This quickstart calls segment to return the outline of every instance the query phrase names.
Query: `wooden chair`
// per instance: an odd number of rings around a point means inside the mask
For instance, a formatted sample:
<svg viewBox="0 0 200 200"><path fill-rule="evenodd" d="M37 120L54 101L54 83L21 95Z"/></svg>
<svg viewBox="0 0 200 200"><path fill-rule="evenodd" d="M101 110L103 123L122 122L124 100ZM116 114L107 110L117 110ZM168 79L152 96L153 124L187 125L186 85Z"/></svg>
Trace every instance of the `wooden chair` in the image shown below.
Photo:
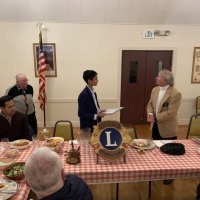
<svg viewBox="0 0 200 200"><path fill-rule="evenodd" d="M186 139L187 137L187 140L189 136L200 136L200 114L195 114L197 115L192 115L190 119L188 130Z"/></svg>
<svg viewBox="0 0 200 200"><path fill-rule="evenodd" d="M137 139L137 133L136 128L132 125L124 125L128 134L129 134L132 139Z"/></svg>
<svg viewBox="0 0 200 200"><path fill-rule="evenodd" d="M196 99L196 114L200 114L200 97L199 95Z"/></svg>
<svg viewBox="0 0 200 200"><path fill-rule="evenodd" d="M73 127L71 121L67 120L60 120L56 122L54 127L53 138L54 136L63 137L65 141L74 140Z"/></svg>

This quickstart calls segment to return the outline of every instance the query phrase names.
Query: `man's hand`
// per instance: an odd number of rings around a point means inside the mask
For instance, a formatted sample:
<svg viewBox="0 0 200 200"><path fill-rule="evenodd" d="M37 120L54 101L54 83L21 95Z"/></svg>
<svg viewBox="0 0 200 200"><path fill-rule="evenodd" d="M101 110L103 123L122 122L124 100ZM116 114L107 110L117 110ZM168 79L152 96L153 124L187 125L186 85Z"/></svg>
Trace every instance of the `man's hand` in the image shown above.
<svg viewBox="0 0 200 200"><path fill-rule="evenodd" d="M105 110L101 110L98 114L97 112L97 117L99 117L103 118L105 116L105 112L104 114Z"/></svg>
<svg viewBox="0 0 200 200"><path fill-rule="evenodd" d="M149 123L155 122L155 118L153 114L149 113L147 116L147 122L151 122Z"/></svg>

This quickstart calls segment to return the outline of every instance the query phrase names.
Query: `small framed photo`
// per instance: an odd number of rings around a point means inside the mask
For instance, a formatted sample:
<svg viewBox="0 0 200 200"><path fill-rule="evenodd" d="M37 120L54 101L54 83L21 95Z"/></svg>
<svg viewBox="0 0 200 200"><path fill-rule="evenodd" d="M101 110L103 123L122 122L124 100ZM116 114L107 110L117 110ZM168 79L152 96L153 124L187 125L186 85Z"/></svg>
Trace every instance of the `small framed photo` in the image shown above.
<svg viewBox="0 0 200 200"><path fill-rule="evenodd" d="M200 83L200 47L194 47L193 60L192 72L191 83Z"/></svg>
<svg viewBox="0 0 200 200"><path fill-rule="evenodd" d="M43 43L43 50L45 58L47 70L45 74L46 77L57 77L56 59L56 52L55 43ZM33 49L34 59L35 77L38 77L39 59L39 43L33 43Z"/></svg>

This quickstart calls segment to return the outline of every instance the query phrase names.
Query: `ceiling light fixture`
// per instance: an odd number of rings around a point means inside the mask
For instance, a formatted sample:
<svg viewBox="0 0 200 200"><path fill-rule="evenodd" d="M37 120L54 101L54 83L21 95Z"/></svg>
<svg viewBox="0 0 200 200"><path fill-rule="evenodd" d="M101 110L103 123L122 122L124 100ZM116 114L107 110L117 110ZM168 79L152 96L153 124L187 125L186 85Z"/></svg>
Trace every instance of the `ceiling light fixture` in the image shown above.
<svg viewBox="0 0 200 200"><path fill-rule="evenodd" d="M40 31L43 31L47 30L47 29L43 23L44 22L39 22L36 24Z"/></svg>

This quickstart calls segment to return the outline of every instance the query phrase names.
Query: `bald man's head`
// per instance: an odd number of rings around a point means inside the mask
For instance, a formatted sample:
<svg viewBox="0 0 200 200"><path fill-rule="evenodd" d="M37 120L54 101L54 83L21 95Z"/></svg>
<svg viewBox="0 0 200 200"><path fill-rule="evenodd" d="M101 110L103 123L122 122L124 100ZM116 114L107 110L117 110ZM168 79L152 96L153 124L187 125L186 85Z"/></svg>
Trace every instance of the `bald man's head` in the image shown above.
<svg viewBox="0 0 200 200"><path fill-rule="evenodd" d="M28 84L28 80L26 76L23 74L17 74L16 77L16 82L19 88L22 89L26 89Z"/></svg>

